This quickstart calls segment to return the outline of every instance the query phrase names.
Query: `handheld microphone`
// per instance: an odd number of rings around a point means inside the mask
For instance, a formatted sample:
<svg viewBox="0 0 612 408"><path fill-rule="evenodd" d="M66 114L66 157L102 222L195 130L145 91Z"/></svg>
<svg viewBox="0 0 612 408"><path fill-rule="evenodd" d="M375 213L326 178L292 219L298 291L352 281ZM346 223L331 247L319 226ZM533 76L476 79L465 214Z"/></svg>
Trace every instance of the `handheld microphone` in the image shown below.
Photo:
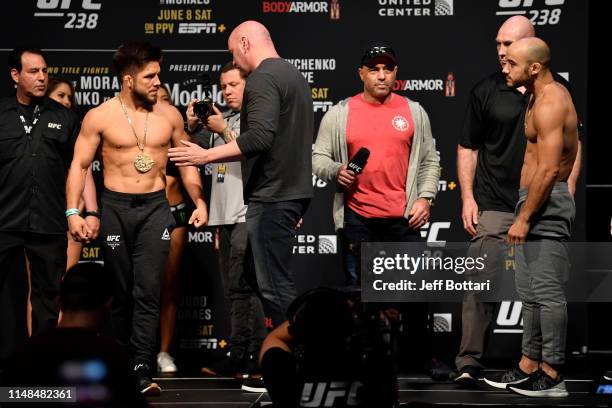
<svg viewBox="0 0 612 408"><path fill-rule="evenodd" d="M347 170L351 170L357 175L362 173L364 169L370 154L370 152L367 148L363 147L350 159L347 165Z"/></svg>
<svg viewBox="0 0 612 408"><path fill-rule="evenodd" d="M347 170L353 171L357 175L361 174L364 169L370 154L370 152L367 148L363 147L358 150L358 151L350 160L347 164ZM338 192L343 192L344 188L338 185Z"/></svg>

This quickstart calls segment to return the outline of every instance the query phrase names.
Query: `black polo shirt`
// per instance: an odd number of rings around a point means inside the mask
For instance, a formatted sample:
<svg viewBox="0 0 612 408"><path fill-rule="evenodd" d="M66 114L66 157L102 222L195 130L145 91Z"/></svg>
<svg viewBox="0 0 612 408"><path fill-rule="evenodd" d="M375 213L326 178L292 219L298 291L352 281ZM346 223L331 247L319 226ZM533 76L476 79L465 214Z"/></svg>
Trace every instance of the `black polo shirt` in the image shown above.
<svg viewBox="0 0 612 408"><path fill-rule="evenodd" d="M27 109L18 103L15 97L0 99L0 231L31 232L50 234L65 234L67 227L66 216L65 183L68 170L72 160L74 144L80 129L80 123L75 113L47 97L39 103L40 115L38 121L28 136L19 115L25 115L28 124L32 124L32 109Z"/></svg>
<svg viewBox="0 0 612 408"><path fill-rule="evenodd" d="M496 72L478 83L472 88L458 145L478 150L477 166L473 188L475 198L480 210L513 212L517 201L521 169L523 164L526 141L524 130L524 115L529 96L507 86L502 72ZM566 80L557 74L553 73L555 80L563 84L572 93Z"/></svg>

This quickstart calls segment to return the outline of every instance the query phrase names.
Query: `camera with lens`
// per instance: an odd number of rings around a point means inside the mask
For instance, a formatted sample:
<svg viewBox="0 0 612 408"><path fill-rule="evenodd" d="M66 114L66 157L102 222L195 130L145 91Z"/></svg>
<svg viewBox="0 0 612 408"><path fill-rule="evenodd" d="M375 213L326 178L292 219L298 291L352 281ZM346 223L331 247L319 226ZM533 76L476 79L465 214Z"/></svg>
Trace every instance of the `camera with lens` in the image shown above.
<svg viewBox="0 0 612 408"><path fill-rule="evenodd" d="M202 91L203 99L197 102L193 105L194 114L203 122L206 122L209 116L215 113L213 108L214 104L212 97L212 81L209 75L205 73L200 75L199 80L202 86L203 92Z"/></svg>

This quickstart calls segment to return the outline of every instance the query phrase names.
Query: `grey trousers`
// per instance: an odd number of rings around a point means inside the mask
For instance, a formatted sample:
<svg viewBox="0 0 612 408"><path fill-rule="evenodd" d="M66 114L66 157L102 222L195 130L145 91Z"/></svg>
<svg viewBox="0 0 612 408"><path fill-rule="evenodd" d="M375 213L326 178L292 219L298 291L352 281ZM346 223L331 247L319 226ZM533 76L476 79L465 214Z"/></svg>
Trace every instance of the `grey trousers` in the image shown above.
<svg viewBox="0 0 612 408"><path fill-rule="evenodd" d="M542 361L554 366L563 365L565 360L567 321L567 304L565 294L565 285L568 279L570 267L568 253L565 241L570 238L575 214L575 205L566 183L556 183L548 200L532 220L532 225L526 244L516 246L516 288L523 305L523 315L524 329L522 343L522 353L533 360ZM519 193L519 201L515 211L517 215L527 196L527 189L522 189Z"/></svg>
<svg viewBox="0 0 612 408"><path fill-rule="evenodd" d="M464 299L462 307L462 337L459 352L456 357L455 362L458 371L467 366L483 368L482 359L493 319L496 302L481 302L476 294L467 294ZM476 229L477 233L472 239L467 254L472 257L479 257L486 253L488 256L484 276L479 276L478 279L494 278L503 272L504 260L506 253L501 253L501 248L505 248L505 242L508 231L513 222L513 214L509 212L491 211L480 211L479 216L479 221Z"/></svg>

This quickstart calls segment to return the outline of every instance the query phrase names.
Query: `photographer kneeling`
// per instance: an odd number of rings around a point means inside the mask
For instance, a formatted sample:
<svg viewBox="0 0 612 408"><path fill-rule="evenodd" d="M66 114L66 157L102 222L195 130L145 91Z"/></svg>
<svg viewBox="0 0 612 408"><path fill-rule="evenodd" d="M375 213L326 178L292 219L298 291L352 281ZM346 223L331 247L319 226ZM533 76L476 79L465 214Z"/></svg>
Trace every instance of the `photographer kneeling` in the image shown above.
<svg viewBox="0 0 612 408"><path fill-rule="evenodd" d="M288 309L288 319L267 336L262 347L260 362L266 387L275 407L291 408L299 407L396 407L398 403L397 375L392 350L389 323L380 310L373 310L358 301L357 296L332 289L320 288L307 292L296 299Z"/></svg>

